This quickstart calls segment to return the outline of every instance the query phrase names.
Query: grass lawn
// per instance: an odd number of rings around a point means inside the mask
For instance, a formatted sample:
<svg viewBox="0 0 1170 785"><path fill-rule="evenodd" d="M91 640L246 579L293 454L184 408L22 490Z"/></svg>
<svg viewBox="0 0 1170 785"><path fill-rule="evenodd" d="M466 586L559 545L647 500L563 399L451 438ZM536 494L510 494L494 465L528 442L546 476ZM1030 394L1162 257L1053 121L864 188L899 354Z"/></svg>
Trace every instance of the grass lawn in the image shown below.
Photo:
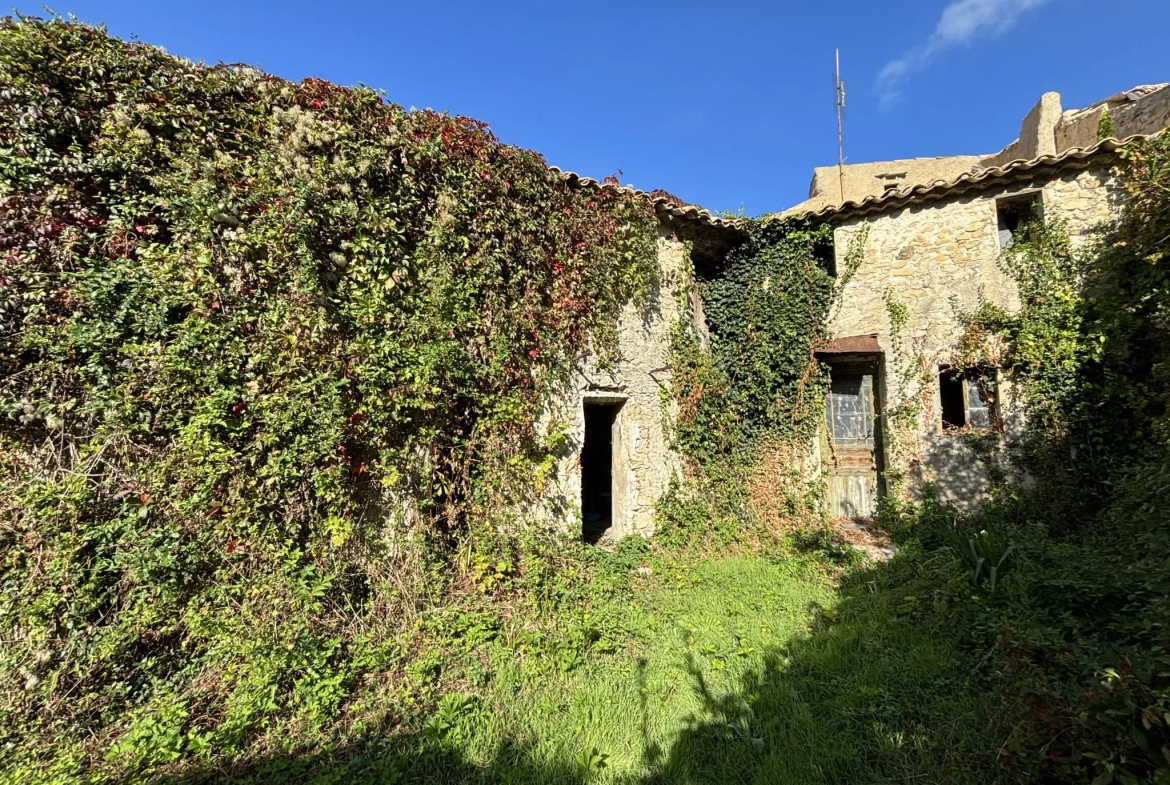
<svg viewBox="0 0 1170 785"><path fill-rule="evenodd" d="M779 560L736 556L692 562L651 558L652 576L637 578L631 595L583 610L573 629L585 629L589 655L580 659L574 647L530 647L523 620L512 620L492 642L467 651L468 691L444 695L421 734L370 738L355 747L309 758L268 760L251 771L256 781L485 782L707 783L978 782L994 780L987 762L989 719L981 709L968 658L947 636L916 622L918 599L888 588L888 567L861 567L833 580L825 564L793 556Z"/></svg>

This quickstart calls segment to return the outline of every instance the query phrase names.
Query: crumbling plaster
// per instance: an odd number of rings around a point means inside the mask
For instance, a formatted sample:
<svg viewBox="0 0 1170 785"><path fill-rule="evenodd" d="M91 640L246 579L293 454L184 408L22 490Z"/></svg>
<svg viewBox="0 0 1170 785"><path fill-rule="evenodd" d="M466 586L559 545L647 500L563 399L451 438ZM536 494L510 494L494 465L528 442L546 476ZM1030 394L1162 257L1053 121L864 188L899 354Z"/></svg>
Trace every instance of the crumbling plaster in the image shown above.
<svg viewBox="0 0 1170 785"><path fill-rule="evenodd" d="M996 216L996 197L1038 189L1046 218L1063 221L1076 245L1092 241L1094 228L1116 215L1121 198L1110 167L1102 164L1094 168L1061 173L1010 187L958 195L877 215L845 219L835 230L836 269L844 271L851 244L867 226L863 258L831 316L830 331L833 338L876 333L884 357L878 398L887 413L917 401L921 405L915 432L902 440L904 450L886 450L891 470L905 478L907 492L916 496L925 481L934 483L943 497L964 504L980 497L989 484L985 468L964 436L942 433L939 421L938 366L951 361L962 330L959 313L974 311L982 298L1013 313L1019 306L1017 285L999 266L1000 249ZM1001 403L1010 436L999 445L1005 448L1020 423L1009 384L1001 390ZM887 295L907 307L908 320L900 332L897 352L886 301ZM929 389L922 389L920 368L925 368L930 378Z"/></svg>

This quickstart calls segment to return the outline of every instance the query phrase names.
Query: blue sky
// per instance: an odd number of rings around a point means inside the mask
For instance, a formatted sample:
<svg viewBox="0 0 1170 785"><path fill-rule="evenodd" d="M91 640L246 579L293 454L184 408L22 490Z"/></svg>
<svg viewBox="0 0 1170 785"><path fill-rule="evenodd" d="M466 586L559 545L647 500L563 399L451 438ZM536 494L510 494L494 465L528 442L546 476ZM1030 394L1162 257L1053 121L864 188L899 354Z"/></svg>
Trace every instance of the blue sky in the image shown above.
<svg viewBox="0 0 1170 785"><path fill-rule="evenodd" d="M114 36L136 37L193 60L248 63L289 79L317 76L342 84L362 83L384 89L392 102L474 116L489 123L503 141L539 150L552 164L598 178L621 170L621 181L645 189L662 188L708 208L762 213L782 209L806 198L812 167L837 162L832 82L834 48L839 47L847 90L845 151L848 162L997 151L1017 136L1021 118L1045 90L1060 91L1065 108L1079 107L1136 84L1170 81L1170 0L816 0L724 3L670 2L460 2L449 0L323 2L238 0L55 0L53 10L92 23L106 23ZM39 5L19 4L21 12L44 15Z"/></svg>

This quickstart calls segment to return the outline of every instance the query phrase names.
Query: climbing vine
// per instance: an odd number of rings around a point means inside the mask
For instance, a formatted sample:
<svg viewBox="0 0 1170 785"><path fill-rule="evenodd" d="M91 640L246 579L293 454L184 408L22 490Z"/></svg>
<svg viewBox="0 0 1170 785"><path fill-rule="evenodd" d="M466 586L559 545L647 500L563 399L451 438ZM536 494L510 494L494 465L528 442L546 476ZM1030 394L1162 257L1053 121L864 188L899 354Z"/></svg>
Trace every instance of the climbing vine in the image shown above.
<svg viewBox="0 0 1170 785"><path fill-rule="evenodd" d="M375 619L392 616L394 587L410 579L391 567L415 539L451 544L473 522L491 522L523 502L548 470L555 445L538 429L538 417L584 352L613 349L618 309L647 295L655 275L654 215L650 203L616 187L573 188L533 152L501 144L481 121L428 111L407 111L366 88L342 88L314 78L294 84L243 66L204 67L67 20L0 20L0 564L3 694L0 711L0 763L35 734L134 766L237 745L291 713L313 728L333 717L363 673L389 654ZM110 747L123 718L136 718L123 743Z"/></svg>
<svg viewBox="0 0 1170 785"><path fill-rule="evenodd" d="M1038 586L1015 601L1030 604L1026 613L1010 611L1005 615L1033 620L1006 624L1014 651L1059 651L1060 666L1014 672L1006 688L1012 701L1027 692L1046 708L1047 718L1025 717L1009 746L1042 777L1070 781L1159 781L1168 771L1170 680L1165 676L1170 637L1163 623L1170 589L1165 511L1170 437L1170 140L1167 134L1123 148L1117 174L1127 196L1118 222L1074 243L1063 222L1036 220L1003 255L1001 265L1019 285L1020 310L1012 315L984 304L965 316L959 355L970 364L996 358L1013 384L1013 401L1023 415L1017 458L1028 484L1001 488L984 518L1005 517L1022 524L1013 535L1022 540L1044 531L1042 545L1033 548ZM1069 587L1055 595L1047 586Z"/></svg>
<svg viewBox="0 0 1170 785"><path fill-rule="evenodd" d="M832 228L795 221L746 221L747 240L729 253L723 268L697 280L710 333L710 347L703 346L691 322L675 324L672 334L672 392L678 408L673 427L673 442L692 463L692 480L702 486L703 503L690 498L693 524L733 530L809 513L812 503L798 468L821 421L827 377L814 358L815 348L825 340L827 316L837 288L824 259L831 248ZM660 507L665 529L676 523L681 487L676 487ZM696 502L707 515L693 513Z"/></svg>

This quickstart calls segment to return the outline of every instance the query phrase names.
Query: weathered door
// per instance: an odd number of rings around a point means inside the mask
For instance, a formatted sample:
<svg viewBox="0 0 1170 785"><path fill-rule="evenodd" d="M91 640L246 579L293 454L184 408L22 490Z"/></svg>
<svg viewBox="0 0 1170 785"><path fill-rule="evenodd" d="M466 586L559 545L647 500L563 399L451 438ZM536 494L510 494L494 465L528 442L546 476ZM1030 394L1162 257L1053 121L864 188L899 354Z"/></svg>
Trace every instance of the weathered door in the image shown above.
<svg viewBox="0 0 1170 785"><path fill-rule="evenodd" d="M878 489L877 457L875 447L875 414L874 375L870 373L839 373L835 368L831 370L831 388L826 398L826 430L829 454L827 458L829 517L858 519L871 517L875 514Z"/></svg>

